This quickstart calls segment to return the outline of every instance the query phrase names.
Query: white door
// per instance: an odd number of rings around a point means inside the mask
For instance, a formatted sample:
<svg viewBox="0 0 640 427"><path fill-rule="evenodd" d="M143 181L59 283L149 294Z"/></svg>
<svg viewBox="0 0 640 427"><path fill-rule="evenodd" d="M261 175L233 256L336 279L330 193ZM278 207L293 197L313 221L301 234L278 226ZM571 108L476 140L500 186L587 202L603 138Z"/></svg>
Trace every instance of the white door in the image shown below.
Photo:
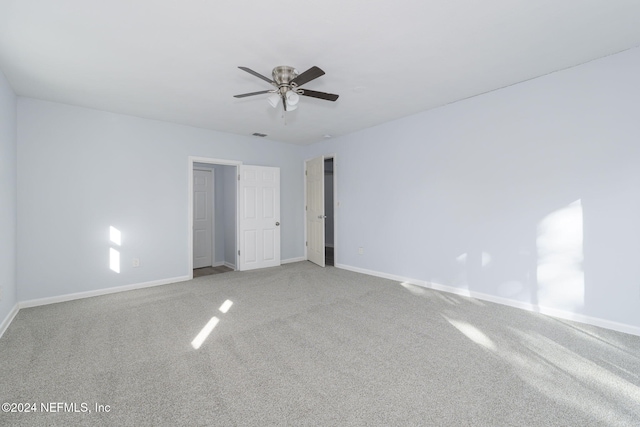
<svg viewBox="0 0 640 427"><path fill-rule="evenodd" d="M212 265L213 251L213 181L213 170L193 170L193 268L200 268Z"/></svg>
<svg viewBox="0 0 640 427"><path fill-rule="evenodd" d="M273 167L252 166L242 165L240 169L240 180L239 185L240 191L239 216L240 220L239 257L240 270L248 270L276 266L280 266L280 169Z"/></svg>
<svg viewBox="0 0 640 427"><path fill-rule="evenodd" d="M308 260L325 268L325 223L324 200L324 156L306 161L306 216L307 238L307 256Z"/></svg>

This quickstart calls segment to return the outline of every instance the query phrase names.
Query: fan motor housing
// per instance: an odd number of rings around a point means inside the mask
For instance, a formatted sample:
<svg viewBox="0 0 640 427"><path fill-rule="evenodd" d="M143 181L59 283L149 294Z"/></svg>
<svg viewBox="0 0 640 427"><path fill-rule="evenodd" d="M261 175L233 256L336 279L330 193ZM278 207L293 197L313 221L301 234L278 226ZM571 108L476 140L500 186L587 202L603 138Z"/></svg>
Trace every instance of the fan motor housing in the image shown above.
<svg viewBox="0 0 640 427"><path fill-rule="evenodd" d="M273 80L279 85L285 85L298 76L298 72L295 68L288 66L278 66L273 69L272 74Z"/></svg>

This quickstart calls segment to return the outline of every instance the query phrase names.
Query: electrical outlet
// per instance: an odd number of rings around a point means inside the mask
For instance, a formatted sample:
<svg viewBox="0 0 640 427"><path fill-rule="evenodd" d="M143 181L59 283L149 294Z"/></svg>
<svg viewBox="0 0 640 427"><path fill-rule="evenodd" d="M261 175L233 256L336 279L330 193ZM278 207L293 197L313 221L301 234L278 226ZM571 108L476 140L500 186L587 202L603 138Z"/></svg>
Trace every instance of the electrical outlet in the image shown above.
<svg viewBox="0 0 640 427"><path fill-rule="evenodd" d="M360 255L364 254L364 250L363 247L359 247L358 250L358 254Z"/></svg>
<svg viewBox="0 0 640 427"><path fill-rule="evenodd" d="M140 259L138 258L134 258L132 264L133 267L135 268L140 267Z"/></svg>

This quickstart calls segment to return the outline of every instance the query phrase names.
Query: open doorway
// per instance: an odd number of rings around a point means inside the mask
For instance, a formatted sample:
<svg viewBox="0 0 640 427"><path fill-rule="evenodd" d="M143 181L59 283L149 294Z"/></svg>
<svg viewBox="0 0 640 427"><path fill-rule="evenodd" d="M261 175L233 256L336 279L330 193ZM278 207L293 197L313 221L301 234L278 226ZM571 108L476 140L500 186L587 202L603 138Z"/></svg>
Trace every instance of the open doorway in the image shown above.
<svg viewBox="0 0 640 427"><path fill-rule="evenodd" d="M195 201L198 196L194 196L194 169L201 167L223 171L214 175L215 187L222 186L223 190L211 198L225 201L213 209L217 210L222 205L222 226L214 225L214 239L220 243L214 243L215 263L222 263L232 269L242 271L277 266L281 265L280 198L280 169L276 167L249 165L245 165L240 161L223 160L188 156L188 221L187 264L189 277L193 279L194 257L194 213ZM222 245L223 249L215 249L216 245Z"/></svg>
<svg viewBox="0 0 640 427"><path fill-rule="evenodd" d="M324 158L324 180L325 232L325 266L334 266L334 253L335 249L334 244L334 173L334 162L333 158Z"/></svg>
<svg viewBox="0 0 640 427"><path fill-rule="evenodd" d="M195 162L193 166L193 277L198 277L227 272L235 270L235 263L236 241L235 237L236 221L235 209L236 203L236 166L202 163Z"/></svg>
<svg viewBox="0 0 640 427"><path fill-rule="evenodd" d="M322 267L327 265L335 266L336 240L335 236L336 220L335 210L339 206L336 195L336 179L335 156L321 156L305 161L305 216L306 256L308 260Z"/></svg>
<svg viewBox="0 0 640 427"><path fill-rule="evenodd" d="M189 158L189 165L190 183L189 188L189 268L191 277L200 277L237 270L237 208L238 164L229 161L201 158Z"/></svg>

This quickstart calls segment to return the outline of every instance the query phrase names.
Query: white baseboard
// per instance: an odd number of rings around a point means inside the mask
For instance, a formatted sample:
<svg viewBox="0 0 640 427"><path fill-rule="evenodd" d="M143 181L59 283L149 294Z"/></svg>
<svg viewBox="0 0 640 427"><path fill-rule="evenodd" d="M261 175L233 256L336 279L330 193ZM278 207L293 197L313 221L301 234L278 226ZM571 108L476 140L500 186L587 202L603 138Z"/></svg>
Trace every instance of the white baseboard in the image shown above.
<svg viewBox="0 0 640 427"><path fill-rule="evenodd" d="M225 262L224 261L220 261L218 262L212 263L211 267L217 267L225 265Z"/></svg>
<svg viewBox="0 0 640 427"><path fill-rule="evenodd" d="M335 267L355 272L383 278L431 289L474 298L542 314L558 318L600 327L634 335L640 336L640 327L566 311L552 308L544 307L532 304L492 295L425 281L351 266L342 264L336 264Z"/></svg>
<svg viewBox="0 0 640 427"><path fill-rule="evenodd" d="M297 258L293 258L285 259L281 260L281 264L286 264L303 261L306 261L307 258L305 257L295 257Z"/></svg>
<svg viewBox="0 0 640 427"><path fill-rule="evenodd" d="M16 303L12 309L2 322L1 324L0 322L0 338L1 338L17 314L19 310L19 305Z"/></svg>
<svg viewBox="0 0 640 427"><path fill-rule="evenodd" d="M88 291L43 298L24 301L18 303L20 309L74 300L104 295L126 291L151 287L157 286L190 280L189 276L180 276L177 277L152 281L134 284Z"/></svg>
<svg viewBox="0 0 640 427"><path fill-rule="evenodd" d="M234 270L236 270L235 264L230 263L228 262L224 262L223 265Z"/></svg>

